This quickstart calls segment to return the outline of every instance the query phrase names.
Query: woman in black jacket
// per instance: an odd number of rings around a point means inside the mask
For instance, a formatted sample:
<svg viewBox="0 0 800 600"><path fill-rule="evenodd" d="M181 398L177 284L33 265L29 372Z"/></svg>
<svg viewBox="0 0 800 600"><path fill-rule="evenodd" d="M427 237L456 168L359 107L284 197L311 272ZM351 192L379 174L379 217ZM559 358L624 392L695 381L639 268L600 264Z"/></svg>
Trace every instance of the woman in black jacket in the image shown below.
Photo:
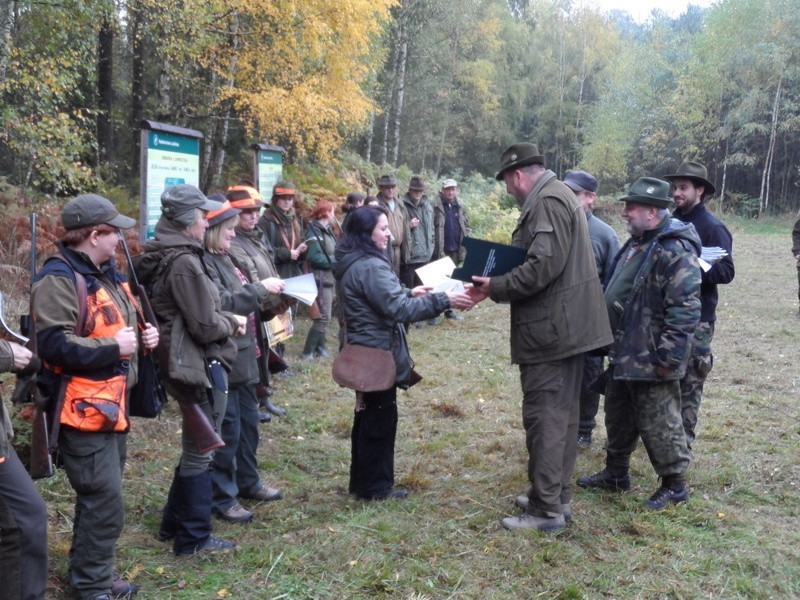
<svg viewBox="0 0 800 600"><path fill-rule="evenodd" d="M350 492L362 500L381 500L389 498L406 498L407 490L394 488L394 447L398 416L396 402L397 387L405 389L410 385L413 364L408 351L403 324L433 318L448 308L469 309L474 304L465 293L450 292L428 294L430 288L420 286L410 290L400 283L384 253L390 238L387 217L381 209L363 206L351 213L343 241L337 250L333 268L344 318L346 343L355 344L392 351L396 366L396 383L386 390L356 394L356 405L351 440Z"/></svg>

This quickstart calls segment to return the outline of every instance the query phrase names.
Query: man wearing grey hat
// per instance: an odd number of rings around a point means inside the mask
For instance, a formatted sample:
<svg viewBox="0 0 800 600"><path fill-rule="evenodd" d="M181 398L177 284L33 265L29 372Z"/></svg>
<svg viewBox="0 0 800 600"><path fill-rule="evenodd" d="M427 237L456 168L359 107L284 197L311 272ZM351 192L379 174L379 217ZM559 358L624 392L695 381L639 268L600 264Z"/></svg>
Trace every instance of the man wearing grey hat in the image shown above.
<svg viewBox="0 0 800 600"><path fill-rule="evenodd" d="M522 413L529 459L528 464L529 492L515 501L524 511L521 516L505 518L502 522L507 529L532 528L547 531L563 529L571 516L571 480L577 452L576 446L579 414L579 396L583 366L583 354L611 343L612 337L602 302L603 296L596 270L584 213L574 194L544 166L544 158L533 143L517 143L503 152L497 179L505 182L508 193L514 196L521 208L520 218L512 237L512 245L526 249L525 262L504 275L492 277L473 277L476 286L467 289L476 302L489 297L495 302L510 302L511 360L519 366L523 396Z"/></svg>
<svg viewBox="0 0 800 600"><path fill-rule="evenodd" d="M442 188L433 203L434 221L434 239L433 260L441 259L448 255L456 265L461 265L466 255L466 250L462 244L463 238L471 234L468 216L465 208L458 198L457 182L451 178L443 180ZM463 320L463 316L448 308L444 313L445 318L456 320ZM430 323L436 323L434 318Z"/></svg>
<svg viewBox="0 0 800 600"><path fill-rule="evenodd" d="M69 554L69 580L76 596L82 600L103 600L134 595L139 587L114 575L115 547L124 524L124 504L122 482L130 420L128 413L128 394L138 378L138 348L155 349L159 340L159 332L152 324L145 323L123 275L116 268L115 254L123 230L132 228L136 221L119 213L109 200L96 194L85 194L72 199L63 207L61 217L65 232L59 245L59 253L49 258L37 274L31 290L31 305L39 354L46 366L38 373L37 384L54 407L52 439L56 439L63 468L76 494L71 548Z"/></svg>
<svg viewBox="0 0 800 600"><path fill-rule="evenodd" d="M735 272L732 254L732 235L725 225L705 208L705 199L713 195L715 188L709 180L705 166L697 162L687 161L679 166L676 173L664 176L673 185L673 196L676 207L672 216L694 226L703 246L723 248L727 254L702 273L701 296L701 317L692 342L692 352L685 377L681 380L681 410L684 429L690 450L696 435L696 428L704 383L713 365L711 346L716 324L716 310L719 294L717 285L730 283L734 279Z"/></svg>
<svg viewBox="0 0 800 600"><path fill-rule="evenodd" d="M622 213L631 236L617 255L605 289L605 302L614 338L609 354L609 377L605 392L605 421L607 430L606 467L596 474L579 478L576 483L582 487L626 492L631 486L629 471L630 458L640 436L662 485L645 502L646 507L657 510L687 501L689 496L685 475L690 459L680 413L680 381L685 374L694 332L700 317L700 270L698 258L702 246L693 226L671 218L668 209L672 205L669 182L644 176L630 186Z"/></svg>
<svg viewBox="0 0 800 600"><path fill-rule="evenodd" d="M593 214L592 208L596 197L597 179L585 171L575 170L568 172L563 181L566 186L573 190L585 213L598 275L602 284L610 271L610 264L621 246L615 230ZM596 417L599 407L599 393L590 389L592 384L602 373L603 358L599 356L586 354L584 358L583 375L580 396L580 412L577 445L581 447L587 447L591 445L593 429L596 425Z"/></svg>

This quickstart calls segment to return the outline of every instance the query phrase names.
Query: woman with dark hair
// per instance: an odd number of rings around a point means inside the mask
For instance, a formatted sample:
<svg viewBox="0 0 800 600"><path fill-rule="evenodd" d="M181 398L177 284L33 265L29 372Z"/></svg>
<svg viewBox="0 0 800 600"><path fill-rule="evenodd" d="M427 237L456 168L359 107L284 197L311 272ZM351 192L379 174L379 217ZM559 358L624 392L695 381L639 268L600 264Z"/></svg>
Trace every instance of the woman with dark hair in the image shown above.
<svg viewBox="0 0 800 600"><path fill-rule="evenodd" d="M246 334L236 338L237 352L230 371L227 405L221 428L221 436L226 445L216 451L212 464L213 504L214 513L223 520L242 523L250 522L254 515L239 504L238 497L269 502L283 497L279 490L264 485L258 471L256 454L259 440L258 423L258 403L256 388L259 378L255 336L256 314L268 295L279 295L285 285L281 279L273 277L251 283L241 268L235 264L229 253L241 211L226 200L219 209L208 213L209 228L205 232L205 249L204 260L210 276L219 291L222 310L247 317Z"/></svg>
<svg viewBox="0 0 800 600"><path fill-rule="evenodd" d="M334 280L331 269L332 261L337 245L337 241L332 226L335 220L333 203L323 199L318 201L310 216L306 232L307 261L313 272L318 291L316 301L319 315L314 318L303 349L302 357L307 360L312 360L315 355L325 358L329 356L326 345L326 339L327 327L330 321L334 296Z"/></svg>
<svg viewBox="0 0 800 600"><path fill-rule="evenodd" d="M411 383L413 363L409 354L403 324L431 318L450 308L467 310L474 304L466 293L428 293L430 288L420 286L410 290L402 285L384 254L391 235L385 213L373 207L363 207L354 211L348 222L345 237L337 250L333 270L336 279L346 329L345 338L348 343L392 351L396 367L396 382L388 389L376 392L356 393L356 404L351 439L350 493L363 500L381 500L389 498L406 498L407 490L394 488L394 448L398 416L396 402L397 388L406 389Z"/></svg>
<svg viewBox="0 0 800 600"><path fill-rule="evenodd" d="M342 221L341 226L342 231L344 231L349 215L355 210L364 205L367 197L365 193L357 191L353 191L347 194L345 202L342 206L342 210L345 215Z"/></svg>

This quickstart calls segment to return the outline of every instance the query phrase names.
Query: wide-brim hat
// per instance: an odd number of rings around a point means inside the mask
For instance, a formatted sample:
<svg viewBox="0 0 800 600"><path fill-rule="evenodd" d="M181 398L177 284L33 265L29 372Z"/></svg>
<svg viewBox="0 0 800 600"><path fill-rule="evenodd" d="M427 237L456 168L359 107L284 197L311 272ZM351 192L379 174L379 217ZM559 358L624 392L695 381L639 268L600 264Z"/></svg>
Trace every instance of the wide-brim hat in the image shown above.
<svg viewBox="0 0 800 600"><path fill-rule="evenodd" d="M397 180L395 174L389 174L387 175L383 175L378 179L377 183L378 187L395 187L397 184Z"/></svg>
<svg viewBox="0 0 800 600"><path fill-rule="evenodd" d="M684 161L678 168L676 174L662 176L671 182L675 179L689 179L703 186L704 190L703 197L710 196L714 194L716 188L708 179L706 167L700 163L692 161Z"/></svg>
<svg viewBox="0 0 800 600"><path fill-rule="evenodd" d="M671 187L670 182L651 177L643 177L636 180L629 188L627 195L619 199L620 201L629 202L662 208L667 208L674 202L670 196Z"/></svg>
<svg viewBox="0 0 800 600"><path fill-rule="evenodd" d="M420 177L416 176L413 176L410 181L408 188L409 190L418 191L425 191L425 186Z"/></svg>
<svg viewBox="0 0 800 600"><path fill-rule="evenodd" d="M72 199L63 207L61 216L63 225L66 230L72 230L104 224L119 229L130 229L136 224L135 220L119 213L110 200L96 194L82 194Z"/></svg>
<svg viewBox="0 0 800 600"><path fill-rule="evenodd" d="M538 145L529 143L516 143L511 146L502 153L500 161L500 167L495 179L502 180L504 172L513 169L534 164L545 166L545 157L539 153Z"/></svg>
<svg viewBox="0 0 800 600"><path fill-rule="evenodd" d="M219 209L209 212L206 216L210 228L215 226L232 217L238 215L242 212L240 209L232 207L230 201L226 200Z"/></svg>
<svg viewBox="0 0 800 600"><path fill-rule="evenodd" d="M229 187L225 196L233 208L237 208L243 210L259 209L265 206L260 193L254 187L243 185Z"/></svg>

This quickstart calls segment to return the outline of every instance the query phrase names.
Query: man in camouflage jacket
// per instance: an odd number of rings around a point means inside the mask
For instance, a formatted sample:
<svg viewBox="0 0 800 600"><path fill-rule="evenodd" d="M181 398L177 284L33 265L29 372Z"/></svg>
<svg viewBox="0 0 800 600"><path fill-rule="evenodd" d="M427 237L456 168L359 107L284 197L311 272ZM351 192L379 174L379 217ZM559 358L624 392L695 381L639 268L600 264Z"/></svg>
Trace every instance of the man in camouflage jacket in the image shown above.
<svg viewBox="0 0 800 600"><path fill-rule="evenodd" d="M623 491L630 488L629 465L630 457L640 436L656 472L662 480L661 486L645 503L650 509L659 509L688 500L688 490L684 476L690 457L682 424L680 382L685 373L694 333L700 318L700 270L697 257L701 250L701 244L693 226L671 218L667 210L671 203L669 182L644 176L636 181L622 200L626 202L622 215L628 222L627 228L631 236L616 257L605 291L605 298L614 339L610 352L610 377L605 390L605 414L608 437L606 468L598 473L577 479L578 486Z"/></svg>

